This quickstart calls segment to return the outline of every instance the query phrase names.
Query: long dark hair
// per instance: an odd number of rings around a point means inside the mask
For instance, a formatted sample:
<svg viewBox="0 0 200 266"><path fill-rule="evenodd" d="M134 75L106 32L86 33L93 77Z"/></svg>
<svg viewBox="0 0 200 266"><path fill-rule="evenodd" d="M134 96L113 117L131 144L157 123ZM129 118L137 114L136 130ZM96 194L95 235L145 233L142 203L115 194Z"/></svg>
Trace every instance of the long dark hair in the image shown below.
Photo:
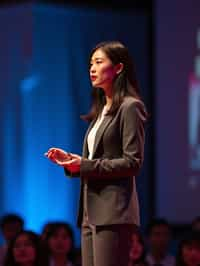
<svg viewBox="0 0 200 266"><path fill-rule="evenodd" d="M135 98L139 103L140 101L143 111L143 116L146 120L147 114L144 104L141 99L140 94L139 85L136 76L135 66L127 48L119 41L111 41L109 42L101 42L92 50L90 55L90 59L96 50L101 49L111 61L113 65L121 63L123 64L123 68L121 72L117 75L113 83L113 92L112 90L113 97L112 106L107 114L110 115L115 113L120 106L125 96L131 96ZM86 115L82 116L83 119L90 121L98 116L98 115L102 110L106 102L104 91L100 88L92 88L92 106L90 112Z"/></svg>
<svg viewBox="0 0 200 266"><path fill-rule="evenodd" d="M4 266L19 266L19 262L18 264L15 259L13 249L14 251L15 244L18 238L23 235L27 236L28 238L31 242L32 243L35 250L36 257L34 262L34 266L47 266L47 262L45 254L42 249L39 236L35 233L31 231L23 231L19 233L16 236L9 244L5 259Z"/></svg>

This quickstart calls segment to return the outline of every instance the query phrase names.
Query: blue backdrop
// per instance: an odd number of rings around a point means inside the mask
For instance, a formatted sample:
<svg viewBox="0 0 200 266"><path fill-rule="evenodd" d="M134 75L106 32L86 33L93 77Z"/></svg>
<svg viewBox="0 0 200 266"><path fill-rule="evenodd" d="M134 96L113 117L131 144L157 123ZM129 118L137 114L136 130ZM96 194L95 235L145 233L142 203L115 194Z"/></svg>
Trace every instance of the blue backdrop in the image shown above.
<svg viewBox="0 0 200 266"><path fill-rule="evenodd" d="M26 228L40 232L44 223L50 220L63 220L69 222L75 231L76 244L80 243L78 230L76 226L76 217L79 188L79 179L67 179L64 175L62 169L48 161L43 155L46 150L53 146L81 154L82 143L87 124L80 120L80 115L87 112L90 104L90 86L88 72L88 61L91 48L100 41L116 39L121 41L128 46L136 62L138 76L142 89L143 98L147 100L149 85L148 66L149 62L148 51L148 18L143 14L136 14L129 12L98 11L94 9L83 9L71 7L61 7L38 5L25 5L23 6L0 9L0 58L0 77L1 81L0 100L0 119L1 123L0 134L1 151L0 156L0 215L10 212L19 213L25 220ZM147 185L148 173L148 159L146 155L144 167L138 181L142 219L143 223L147 216L148 200L148 189Z"/></svg>

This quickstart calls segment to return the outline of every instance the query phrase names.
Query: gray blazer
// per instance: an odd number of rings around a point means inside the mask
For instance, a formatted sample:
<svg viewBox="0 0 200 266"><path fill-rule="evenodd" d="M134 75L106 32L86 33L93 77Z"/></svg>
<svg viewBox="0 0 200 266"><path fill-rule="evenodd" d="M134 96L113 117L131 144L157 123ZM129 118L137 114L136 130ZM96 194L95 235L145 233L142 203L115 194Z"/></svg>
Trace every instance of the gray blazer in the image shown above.
<svg viewBox="0 0 200 266"><path fill-rule="evenodd" d="M87 180L88 187L86 196L87 200L87 207L89 222L95 225L126 224L132 224L139 225L139 207L135 181L135 177L138 173L141 167L143 161L144 147L144 107L142 103L132 97L125 97L123 102L114 116L106 115L97 131L95 141L92 159L88 159L88 153L87 136L96 121L92 121L86 133L83 146L83 151L81 165L80 169L81 185L78 219L78 225L81 225L83 217L83 179ZM66 174L70 173L65 170Z"/></svg>

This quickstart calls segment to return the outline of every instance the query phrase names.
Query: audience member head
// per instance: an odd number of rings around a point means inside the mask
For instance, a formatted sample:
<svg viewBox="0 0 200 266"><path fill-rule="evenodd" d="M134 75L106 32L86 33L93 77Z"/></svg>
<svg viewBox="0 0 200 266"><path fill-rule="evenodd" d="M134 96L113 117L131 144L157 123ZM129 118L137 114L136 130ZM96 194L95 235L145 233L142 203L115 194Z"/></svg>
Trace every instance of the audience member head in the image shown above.
<svg viewBox="0 0 200 266"><path fill-rule="evenodd" d="M15 214L10 214L6 215L1 218L0 227L4 238L7 243L13 239L19 232L23 230L24 224L24 223L23 219L19 216Z"/></svg>
<svg viewBox="0 0 200 266"><path fill-rule="evenodd" d="M62 222L56 222L51 224L44 240L46 244L47 248L47 251L49 259L57 259L62 258L71 261L73 260L74 245L73 232L69 224Z"/></svg>
<svg viewBox="0 0 200 266"><path fill-rule="evenodd" d="M154 254L160 254L160 256L165 256L168 251L169 244L171 239L171 227L167 220L161 218L159 219L153 219L149 224L147 228L148 240L150 251Z"/></svg>
<svg viewBox="0 0 200 266"><path fill-rule="evenodd" d="M141 233L137 230L132 233L132 239L130 251L129 256L129 266L136 265L146 265L145 260L145 245L144 240Z"/></svg>
<svg viewBox="0 0 200 266"><path fill-rule="evenodd" d="M41 235L41 239L44 240L45 240L48 234L51 229L51 225L52 227L54 223L53 222L49 222L45 224L42 230Z"/></svg>
<svg viewBox="0 0 200 266"><path fill-rule="evenodd" d="M191 232L190 234L183 239L182 240L179 244L177 252L176 262L176 266L199 266L200 264L200 233L196 232Z"/></svg>
<svg viewBox="0 0 200 266"><path fill-rule="evenodd" d="M45 264L45 255L41 250L40 239L38 235L31 231L21 231L21 232L17 234L17 235L9 244L6 256L5 258L5 262L4 266L44 266Z"/></svg>

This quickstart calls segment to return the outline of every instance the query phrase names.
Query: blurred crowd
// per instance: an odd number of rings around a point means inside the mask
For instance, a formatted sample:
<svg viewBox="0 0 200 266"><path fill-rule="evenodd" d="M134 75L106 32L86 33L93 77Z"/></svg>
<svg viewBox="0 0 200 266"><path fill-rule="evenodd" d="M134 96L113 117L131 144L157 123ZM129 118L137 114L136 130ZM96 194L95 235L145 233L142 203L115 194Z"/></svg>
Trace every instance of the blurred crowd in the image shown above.
<svg viewBox="0 0 200 266"><path fill-rule="evenodd" d="M19 216L15 214L9 214L1 217L0 228L4 242L0 249L0 266L81 266L81 248L74 245L74 236L72 228L68 223L60 221L56 222L49 222L45 224L40 234L25 229L24 220ZM173 238L172 227L166 219L159 218L151 220L145 231L135 230L132 234L132 240L129 257L129 266L200 266L200 217L196 217L192 222L189 230L183 233L178 241L175 249L170 254L170 249Z"/></svg>

